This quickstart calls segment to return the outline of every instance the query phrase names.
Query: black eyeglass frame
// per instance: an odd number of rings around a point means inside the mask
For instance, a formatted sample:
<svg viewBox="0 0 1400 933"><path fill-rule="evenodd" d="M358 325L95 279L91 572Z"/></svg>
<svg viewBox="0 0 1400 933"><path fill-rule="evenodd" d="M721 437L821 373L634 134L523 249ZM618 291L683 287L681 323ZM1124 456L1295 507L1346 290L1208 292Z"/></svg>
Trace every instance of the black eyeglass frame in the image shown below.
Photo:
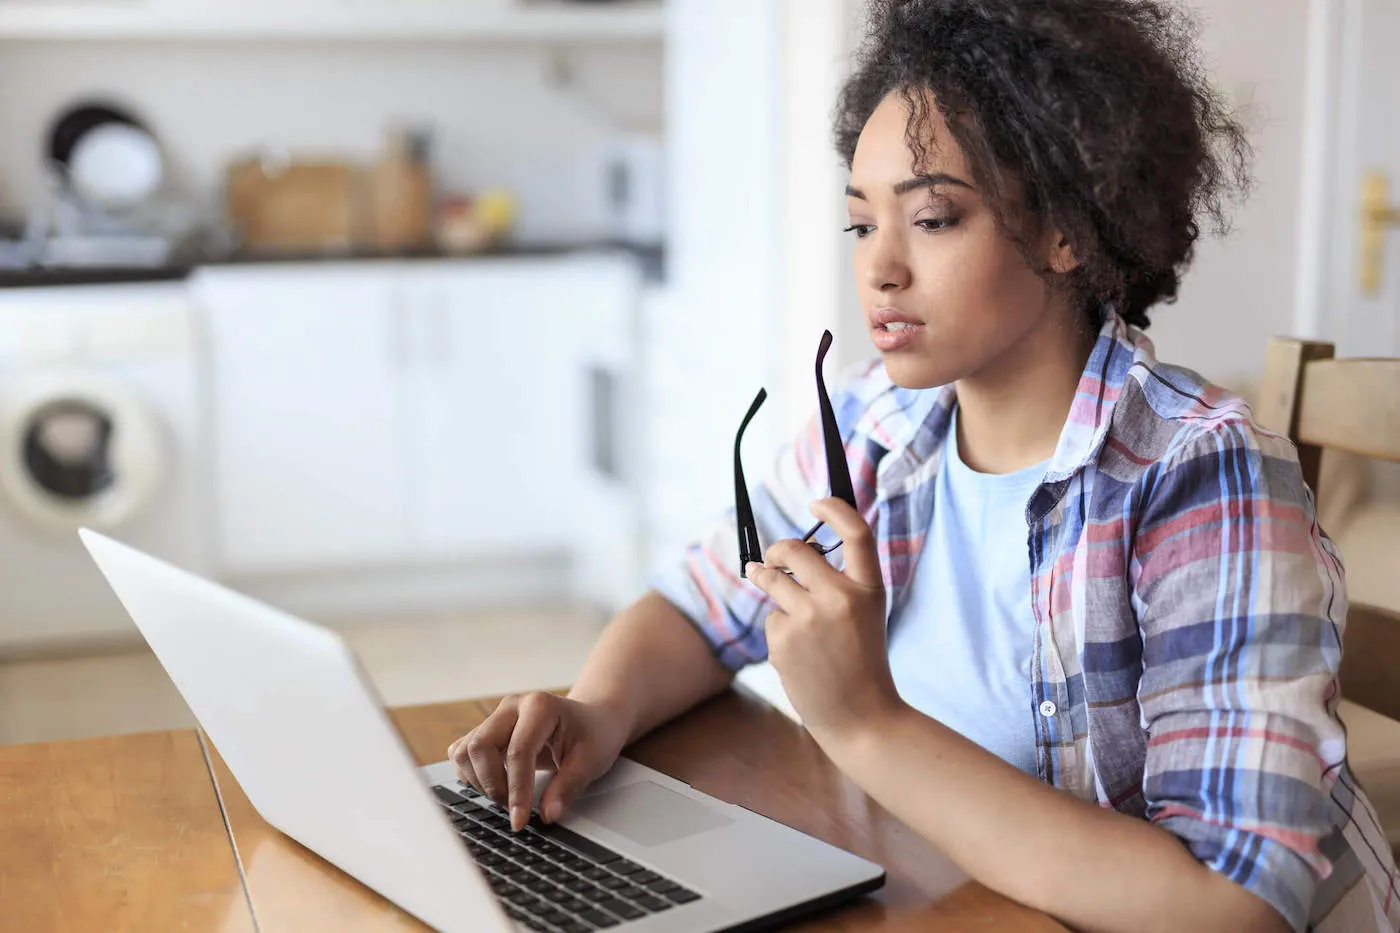
<svg viewBox="0 0 1400 933"><path fill-rule="evenodd" d="M815 374L830 493L834 497L839 498L855 509L855 497L843 443L823 374L824 361L833 341L831 331L824 331L820 342L815 365ZM735 438L734 453L735 501L739 549L740 577L746 579L748 562L763 562L763 548L760 540L744 475L741 456L741 444L744 432L767 398L766 390L761 387L742 421ZM819 521L801 538L824 556L841 546L840 540L830 545L811 542L811 538L825 524Z"/></svg>

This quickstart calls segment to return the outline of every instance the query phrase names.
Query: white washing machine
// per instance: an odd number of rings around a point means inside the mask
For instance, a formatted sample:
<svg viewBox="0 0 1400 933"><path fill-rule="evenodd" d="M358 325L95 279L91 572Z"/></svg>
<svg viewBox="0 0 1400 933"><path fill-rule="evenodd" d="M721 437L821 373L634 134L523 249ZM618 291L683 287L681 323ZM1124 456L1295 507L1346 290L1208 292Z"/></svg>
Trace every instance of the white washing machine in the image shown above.
<svg viewBox="0 0 1400 933"><path fill-rule="evenodd" d="M184 282L0 290L0 653L136 639L135 629L78 542L77 527L95 527L203 575L211 571L211 538L199 338Z"/></svg>

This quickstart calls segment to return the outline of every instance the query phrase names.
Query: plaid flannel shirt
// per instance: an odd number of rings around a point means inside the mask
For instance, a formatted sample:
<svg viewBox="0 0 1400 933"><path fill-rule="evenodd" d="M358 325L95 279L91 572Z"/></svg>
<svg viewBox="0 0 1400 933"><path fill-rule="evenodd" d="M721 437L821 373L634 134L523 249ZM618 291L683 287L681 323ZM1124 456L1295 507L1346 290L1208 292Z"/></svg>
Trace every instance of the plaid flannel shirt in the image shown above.
<svg viewBox="0 0 1400 933"><path fill-rule="evenodd" d="M1342 568L1333 545L1319 527L1291 442L1254 424L1246 404L1191 372L1157 363L1149 340L1110 311L1088 362L1048 471L1026 507L1031 596L1036 628L1024 714L1034 719L1040 780L1077 796L1155 823L1178 837L1200 862L1271 903L1297 931L1400 930L1400 897L1393 860L1373 809L1348 768L1337 675L1347 606ZM912 391L896 387L878 361L858 368L833 397L860 509L876 535L890 619L904 604L931 522L937 476L955 397L951 387ZM694 623L724 665L733 670L767 658L763 621L773 607L765 594L738 576L733 510L655 581L656 588ZM815 417L751 496L763 544L801 535L809 521L808 503L828 494L820 425Z"/></svg>

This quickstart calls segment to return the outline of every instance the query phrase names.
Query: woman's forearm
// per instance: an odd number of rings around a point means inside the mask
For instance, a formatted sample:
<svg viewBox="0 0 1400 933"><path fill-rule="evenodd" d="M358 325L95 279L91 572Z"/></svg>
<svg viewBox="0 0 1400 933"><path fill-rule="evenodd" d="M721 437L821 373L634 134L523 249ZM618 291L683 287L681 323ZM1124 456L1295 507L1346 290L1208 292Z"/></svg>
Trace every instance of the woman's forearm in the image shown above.
<svg viewBox="0 0 1400 933"><path fill-rule="evenodd" d="M1177 838L1150 823L1084 802L1035 780L934 720L902 705L881 721L839 738L817 737L839 766L877 801L940 848L976 880L1013 899L1053 915L1077 929L1089 931L1287 931L1283 917L1261 899L1198 863Z"/></svg>
<svg viewBox="0 0 1400 933"><path fill-rule="evenodd" d="M606 706L617 712L629 743L728 687L733 675L718 663L708 645L679 610L658 593L650 591L608 623L569 694L571 698Z"/></svg>

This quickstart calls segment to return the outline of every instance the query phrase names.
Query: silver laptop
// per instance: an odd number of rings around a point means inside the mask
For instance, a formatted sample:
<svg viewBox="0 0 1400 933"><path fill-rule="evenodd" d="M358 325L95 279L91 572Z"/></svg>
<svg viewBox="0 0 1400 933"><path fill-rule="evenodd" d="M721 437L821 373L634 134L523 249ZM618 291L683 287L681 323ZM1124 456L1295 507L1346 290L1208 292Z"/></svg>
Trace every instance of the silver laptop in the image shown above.
<svg viewBox="0 0 1400 933"><path fill-rule="evenodd" d="M417 768L352 652L338 635L194 576L86 529L82 541L260 814L268 823L444 933L534 930L566 933L619 928L631 933L685 933L760 928L815 911L882 886L885 872L878 866L624 758L588 789L562 819L548 827L535 818L523 833L512 833L503 810L458 782L450 761Z"/></svg>

